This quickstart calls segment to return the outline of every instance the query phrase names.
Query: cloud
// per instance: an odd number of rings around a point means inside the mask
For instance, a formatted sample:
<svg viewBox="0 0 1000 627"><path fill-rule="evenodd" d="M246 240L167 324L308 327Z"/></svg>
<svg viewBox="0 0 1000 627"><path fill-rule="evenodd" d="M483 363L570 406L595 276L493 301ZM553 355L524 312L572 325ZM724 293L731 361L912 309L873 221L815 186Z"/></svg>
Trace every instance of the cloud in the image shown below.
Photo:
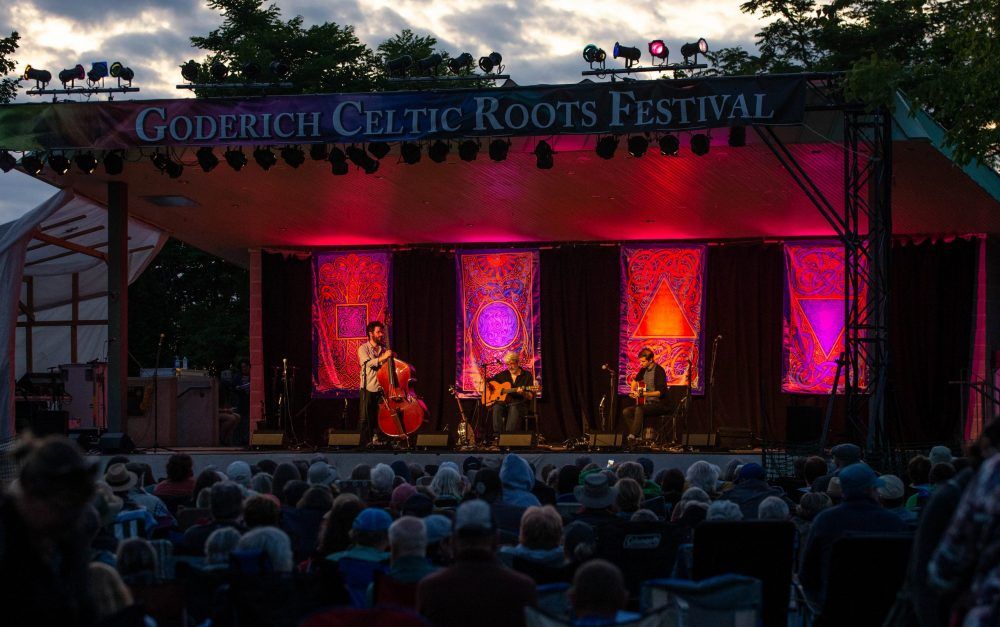
<svg viewBox="0 0 1000 627"><path fill-rule="evenodd" d="M126 2L119 0L33 0L33 2L16 2L20 5L32 5L44 15L63 17L73 21L84 27L92 28L113 22L127 22L142 12L148 10L165 11L177 16L189 15L198 11L205 4L200 0L130 0Z"/></svg>
<svg viewBox="0 0 1000 627"><path fill-rule="evenodd" d="M6 223L16 219L28 211L36 207L57 192L57 188L15 170L8 173L0 174L0 178L3 182L4 192L0 197L0 224Z"/></svg>

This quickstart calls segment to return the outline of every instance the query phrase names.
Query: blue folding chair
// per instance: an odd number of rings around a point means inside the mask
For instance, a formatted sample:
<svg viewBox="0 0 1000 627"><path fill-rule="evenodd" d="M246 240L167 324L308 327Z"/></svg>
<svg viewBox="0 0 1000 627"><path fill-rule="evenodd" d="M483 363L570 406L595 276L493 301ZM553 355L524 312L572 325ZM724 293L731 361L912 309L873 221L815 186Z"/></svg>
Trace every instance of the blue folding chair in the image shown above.
<svg viewBox="0 0 1000 627"><path fill-rule="evenodd" d="M758 627L762 622L763 586L759 579L742 575L729 574L695 581L672 579L659 579L643 582L640 592L640 607L645 612L667 608L674 614L676 627Z"/></svg>

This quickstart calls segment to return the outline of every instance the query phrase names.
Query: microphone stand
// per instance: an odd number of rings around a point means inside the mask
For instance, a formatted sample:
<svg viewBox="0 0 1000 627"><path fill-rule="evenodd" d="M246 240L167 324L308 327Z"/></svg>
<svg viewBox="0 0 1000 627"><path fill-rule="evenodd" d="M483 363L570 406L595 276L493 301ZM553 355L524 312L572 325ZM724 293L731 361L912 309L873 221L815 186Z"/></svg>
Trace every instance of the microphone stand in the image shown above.
<svg viewBox="0 0 1000 627"><path fill-rule="evenodd" d="M153 396L154 404L154 426L153 443L152 452L157 452L160 448L158 441L158 373L164 337L162 332L159 338L155 360L153 376L154 392Z"/></svg>
<svg viewBox="0 0 1000 627"><path fill-rule="evenodd" d="M719 334L713 341L712 353L709 371L708 391L709 409L708 430L709 438L711 438L714 426L714 383L715 368L719 341L723 338Z"/></svg>

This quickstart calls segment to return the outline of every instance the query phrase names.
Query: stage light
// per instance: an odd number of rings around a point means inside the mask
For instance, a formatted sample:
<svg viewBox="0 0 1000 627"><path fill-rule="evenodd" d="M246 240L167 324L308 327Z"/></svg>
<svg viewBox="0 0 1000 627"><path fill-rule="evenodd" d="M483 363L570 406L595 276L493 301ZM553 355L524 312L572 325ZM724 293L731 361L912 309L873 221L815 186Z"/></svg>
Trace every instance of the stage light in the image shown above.
<svg viewBox="0 0 1000 627"><path fill-rule="evenodd" d="M5 150L0 150L0 170L5 173L11 171L17 164L16 158Z"/></svg>
<svg viewBox="0 0 1000 627"><path fill-rule="evenodd" d="M692 153L698 156L704 156L710 151L710 139L706 134L700 133L696 134L692 135L690 143Z"/></svg>
<svg viewBox="0 0 1000 627"><path fill-rule="evenodd" d="M661 61L666 61L669 55L669 51L663 40L654 40L649 42L648 47L650 53L653 58Z"/></svg>
<svg viewBox="0 0 1000 627"><path fill-rule="evenodd" d="M255 62L249 62L242 65L241 71L243 76L250 81L255 81L259 77L261 70L260 66Z"/></svg>
<svg viewBox="0 0 1000 627"><path fill-rule="evenodd" d="M411 142L404 142L400 147L400 155L405 164L412 165L418 163L421 159L421 148L418 144Z"/></svg>
<svg viewBox="0 0 1000 627"><path fill-rule="evenodd" d="M228 149L224 154L224 158L229 166L235 171L239 172L242 168L246 166L248 162L246 155L242 150Z"/></svg>
<svg viewBox="0 0 1000 627"><path fill-rule="evenodd" d="M629 138L627 144L629 153L634 157L639 158L645 154L648 148L649 142L645 136L641 135L634 135Z"/></svg>
<svg viewBox="0 0 1000 627"><path fill-rule="evenodd" d="M182 78L187 81L193 83L198 82L200 71L200 64L192 59L180 65Z"/></svg>
<svg viewBox="0 0 1000 627"><path fill-rule="evenodd" d="M22 156L20 163L21 167L29 174L37 176L42 172L44 165L42 159L35 154L26 154Z"/></svg>
<svg viewBox="0 0 1000 627"><path fill-rule="evenodd" d="M328 159L331 165L331 171L333 175L342 176L348 174L349 170L345 153L338 147L334 146L330 151Z"/></svg>
<svg viewBox="0 0 1000 627"><path fill-rule="evenodd" d="M626 67L630 67L639 61L641 57L641 53L639 49L635 47L624 46L617 42L616 42L613 49L613 58L623 58L625 61Z"/></svg>
<svg viewBox="0 0 1000 627"><path fill-rule="evenodd" d="M589 44L583 48L583 60L589 64L598 63L603 63L606 59L606 53L604 50L593 44Z"/></svg>
<svg viewBox="0 0 1000 627"><path fill-rule="evenodd" d="M263 147L258 147L253 152L253 157L255 161L262 170L267 171L277 163L277 158L269 148Z"/></svg>
<svg viewBox="0 0 1000 627"><path fill-rule="evenodd" d="M155 168L161 172L165 169L167 161L167 157L159 152L157 152L150 156L150 159Z"/></svg>
<svg viewBox="0 0 1000 627"><path fill-rule="evenodd" d="M351 162L360 168L364 170L366 174L372 174L376 172L380 166L380 162L374 159L366 153L364 149L351 145L346 149L346 153Z"/></svg>
<svg viewBox="0 0 1000 627"><path fill-rule="evenodd" d="M183 165L172 160L168 159L164 170L170 179L177 179L182 175L183 171Z"/></svg>
<svg viewBox="0 0 1000 627"><path fill-rule="evenodd" d="M442 57L439 53L434 53L416 62L417 68L421 73L429 75L436 73L438 68L442 61Z"/></svg>
<svg viewBox="0 0 1000 627"><path fill-rule="evenodd" d="M65 69L59 72L58 77L60 81L64 86L68 83L72 83L76 80L83 80L85 77L85 68L79 64L71 69Z"/></svg>
<svg viewBox="0 0 1000 627"><path fill-rule="evenodd" d="M405 77L406 72L413 64L413 58L409 55L404 55L387 61L386 68L390 77Z"/></svg>
<svg viewBox="0 0 1000 627"><path fill-rule="evenodd" d="M87 77L90 82L95 83L108 76L109 75L109 71L107 62L95 62L91 64L91 68L87 73Z"/></svg>
<svg viewBox="0 0 1000 627"><path fill-rule="evenodd" d="M497 162L504 161L507 157L510 146L510 141L508 140L494 139L496 140L491 141L488 148L488 152L490 159Z"/></svg>
<svg viewBox="0 0 1000 627"><path fill-rule="evenodd" d="M464 70L472 68L475 62L471 54L467 52L465 52L454 58L449 59L448 66L453 74L459 74Z"/></svg>
<svg viewBox="0 0 1000 627"><path fill-rule="evenodd" d="M32 80L44 87L48 83L51 81L52 77L51 72L46 70L33 68L31 65L27 65L23 75L23 79L28 80Z"/></svg>
<svg viewBox="0 0 1000 627"><path fill-rule="evenodd" d="M703 38L699 38L697 42L687 43L681 46L680 53L687 63L692 56L696 61L698 53L705 54L708 50L708 46L706 40Z"/></svg>
<svg viewBox="0 0 1000 627"><path fill-rule="evenodd" d="M228 76L228 69L224 64L219 61L214 61L210 67L210 73L214 81L217 83L223 82Z"/></svg>
<svg viewBox="0 0 1000 627"><path fill-rule="evenodd" d="M502 55L494 51L486 56L480 57L478 64L481 70L485 73L489 73L495 70L499 73L502 72Z"/></svg>
<svg viewBox="0 0 1000 627"><path fill-rule="evenodd" d="M664 156L673 156L678 154L680 143L678 138L674 135L667 134L660 137L659 142L660 153Z"/></svg>
<svg viewBox="0 0 1000 627"><path fill-rule="evenodd" d="M368 152L372 154L377 159L383 159L390 151L390 147L388 143L382 142L372 142L367 145Z"/></svg>
<svg viewBox="0 0 1000 627"><path fill-rule="evenodd" d="M50 153L47 160L47 163L51 170L60 175L64 175L69 172L71 164L69 159L62 154Z"/></svg>
<svg viewBox="0 0 1000 627"><path fill-rule="evenodd" d="M428 149L428 155L431 160L437 163L441 163L445 161L450 151L450 145L442 140L436 140Z"/></svg>
<svg viewBox="0 0 1000 627"><path fill-rule="evenodd" d="M554 151L548 143L543 140L538 143L534 151L536 158L536 165L538 169L551 169L554 165L554 158L553 160Z"/></svg>
<svg viewBox="0 0 1000 627"><path fill-rule="evenodd" d="M328 155L327 147L325 143L319 143L310 145L310 158L315 161L323 161L327 159Z"/></svg>
<svg viewBox="0 0 1000 627"><path fill-rule="evenodd" d="M598 156L603 159L609 160L613 158L619 143L618 138L612 135L610 135L599 138L596 144L595 151Z"/></svg>
<svg viewBox="0 0 1000 627"><path fill-rule="evenodd" d="M731 147L743 147L746 143L746 127L741 125L737 125L730 128L728 139L728 145Z"/></svg>
<svg viewBox="0 0 1000 627"><path fill-rule="evenodd" d="M130 83L134 78L134 71L129 67L124 66L119 62L117 61L112 63L109 70L111 77Z"/></svg>
<svg viewBox="0 0 1000 627"><path fill-rule="evenodd" d="M122 153L118 151L112 151L105 154L102 161L104 169L107 175L112 176L116 176L122 173L124 166L124 159Z"/></svg>
<svg viewBox="0 0 1000 627"><path fill-rule="evenodd" d="M461 160L469 162L476 160L480 147L479 142L468 138L459 144L458 152Z"/></svg>
<svg viewBox="0 0 1000 627"><path fill-rule="evenodd" d="M215 156L212 148L207 146L199 149L196 153L196 158L200 168L206 173L211 172L219 163L219 159Z"/></svg>
<svg viewBox="0 0 1000 627"><path fill-rule="evenodd" d="M95 156L91 153L79 153L74 157L74 161L78 169L85 174L91 174L97 169L98 162Z"/></svg>
<svg viewBox="0 0 1000 627"><path fill-rule="evenodd" d="M284 78L290 73L290 66L282 61L278 60L274 60L269 65L269 70L272 75L279 78Z"/></svg>
<svg viewBox="0 0 1000 627"><path fill-rule="evenodd" d="M281 153L282 158L285 163L293 168L297 169L301 165L305 162L305 157L304 152L296 146L289 146L282 148Z"/></svg>

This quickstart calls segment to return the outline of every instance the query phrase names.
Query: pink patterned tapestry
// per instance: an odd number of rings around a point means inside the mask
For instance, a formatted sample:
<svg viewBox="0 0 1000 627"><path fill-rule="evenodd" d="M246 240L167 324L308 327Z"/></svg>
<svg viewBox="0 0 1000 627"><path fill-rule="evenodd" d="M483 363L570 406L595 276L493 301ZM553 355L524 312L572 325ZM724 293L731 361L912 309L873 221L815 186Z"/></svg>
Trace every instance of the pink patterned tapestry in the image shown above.
<svg viewBox="0 0 1000 627"><path fill-rule="evenodd" d="M391 273L391 253L384 251L341 251L330 253L320 253L313 256L313 296L312 300L313 342L313 377L312 396L318 398L340 398L357 396L360 385L360 376L357 355L358 346L367 340L365 328L370 320L381 320L391 305L390 283Z"/></svg>
<svg viewBox="0 0 1000 627"><path fill-rule="evenodd" d="M645 346L654 351L654 361L666 370L668 385L687 385L690 370L693 393L703 393L703 357L704 297L706 250L705 245L669 245L656 247L623 246L621 254L621 306L619 351L619 392L628 393L628 380L637 370L637 353Z"/></svg>
<svg viewBox="0 0 1000 627"><path fill-rule="evenodd" d="M540 321L539 314L539 254L537 249L526 250L500 250L460 251L456 254L457 274L457 358L456 387L463 396L477 396L482 385L482 372L484 367L487 376L492 376L504 368L502 358L507 351L520 353L522 367L532 372L537 385L541 385Z"/></svg>

